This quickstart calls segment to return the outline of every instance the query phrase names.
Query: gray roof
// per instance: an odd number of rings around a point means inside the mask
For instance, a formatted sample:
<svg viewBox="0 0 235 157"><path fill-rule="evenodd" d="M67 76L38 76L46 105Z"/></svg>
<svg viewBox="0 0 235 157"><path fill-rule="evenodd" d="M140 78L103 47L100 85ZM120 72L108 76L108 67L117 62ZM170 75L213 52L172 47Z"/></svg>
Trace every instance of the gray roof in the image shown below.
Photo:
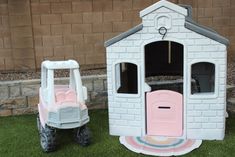
<svg viewBox="0 0 235 157"><path fill-rule="evenodd" d="M122 33L119 35L105 42L104 46L107 47L125 38L131 35L132 34L133 34L143 29L143 24L140 24L136 26L123 33Z"/></svg>
<svg viewBox="0 0 235 157"><path fill-rule="evenodd" d="M199 24L194 21L193 22L192 15L192 7L188 5L179 5L187 9L188 13L188 15L185 19L185 28L186 28L192 31L207 37L218 42L223 44L227 46L228 44L229 46L229 41L228 39L224 37L219 34L214 30L205 26ZM105 42L104 46L107 47L129 36L143 29L143 24L140 24L123 33Z"/></svg>

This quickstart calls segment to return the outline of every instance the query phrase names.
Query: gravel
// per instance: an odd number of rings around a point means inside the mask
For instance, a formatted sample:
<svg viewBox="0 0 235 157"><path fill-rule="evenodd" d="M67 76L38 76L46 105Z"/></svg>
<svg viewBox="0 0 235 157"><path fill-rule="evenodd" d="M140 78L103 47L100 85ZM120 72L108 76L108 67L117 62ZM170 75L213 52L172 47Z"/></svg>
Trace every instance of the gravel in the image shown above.
<svg viewBox="0 0 235 157"><path fill-rule="evenodd" d="M12 71L10 72L0 72L0 81L5 81L18 80L22 80L39 79L41 77L41 73L40 71L36 72L32 71L20 72ZM106 74L106 69L104 65L99 65L95 66L85 66L80 67L80 70L81 76L95 75L99 75ZM64 77L69 77L69 70L55 70L54 74L55 76L55 78Z"/></svg>
<svg viewBox="0 0 235 157"><path fill-rule="evenodd" d="M0 72L0 81L20 80L26 80L35 79L39 79L41 74L40 72ZM82 76L93 75L97 75L106 74L106 69L105 65L97 65L93 66L82 66L80 69L80 71ZM233 63L228 64L227 75L227 84L235 84L235 62L231 62ZM67 70L56 70L55 73L55 77L68 77L69 75L69 71Z"/></svg>

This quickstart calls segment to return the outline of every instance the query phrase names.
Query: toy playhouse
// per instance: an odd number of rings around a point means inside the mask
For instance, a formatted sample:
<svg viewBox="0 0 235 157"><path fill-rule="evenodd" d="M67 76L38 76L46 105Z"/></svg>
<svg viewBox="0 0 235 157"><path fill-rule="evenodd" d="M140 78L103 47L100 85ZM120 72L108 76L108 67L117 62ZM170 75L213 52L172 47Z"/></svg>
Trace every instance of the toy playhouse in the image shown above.
<svg viewBox="0 0 235 157"><path fill-rule="evenodd" d="M107 53L107 71L109 120L110 134L121 136L142 136L149 135L156 136L175 137L185 139L193 139L222 140L225 134L226 92L226 78L227 50L228 40L213 30L198 24L192 20L192 7L183 5L178 5L162 0L139 12L143 23L105 42Z"/></svg>

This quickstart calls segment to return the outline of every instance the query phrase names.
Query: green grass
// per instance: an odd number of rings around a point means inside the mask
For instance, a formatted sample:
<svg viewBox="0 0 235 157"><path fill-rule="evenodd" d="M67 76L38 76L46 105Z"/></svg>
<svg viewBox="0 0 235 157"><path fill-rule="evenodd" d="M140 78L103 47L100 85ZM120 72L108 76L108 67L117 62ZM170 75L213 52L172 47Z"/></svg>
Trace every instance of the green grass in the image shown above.
<svg viewBox="0 0 235 157"><path fill-rule="evenodd" d="M118 137L110 136L108 130L108 115L107 110L94 110L89 112L90 118L91 116L91 121L88 125L92 132L93 136L91 145L87 147L82 147L76 144L73 139L72 131L59 131L59 145L57 151L47 154L42 152L41 148L40 148L38 132L36 126L36 115L29 115L9 117L0 117L0 156L3 157L14 156L21 157L47 156L52 157L94 157L92 156L99 157L134 157L138 156L140 157L144 155L134 153L128 150L122 145L119 142ZM189 157L226 157L235 156L235 116L231 116L227 119L226 130L226 135L224 141L203 141L203 142L199 149L197 149L190 153L184 156Z"/></svg>

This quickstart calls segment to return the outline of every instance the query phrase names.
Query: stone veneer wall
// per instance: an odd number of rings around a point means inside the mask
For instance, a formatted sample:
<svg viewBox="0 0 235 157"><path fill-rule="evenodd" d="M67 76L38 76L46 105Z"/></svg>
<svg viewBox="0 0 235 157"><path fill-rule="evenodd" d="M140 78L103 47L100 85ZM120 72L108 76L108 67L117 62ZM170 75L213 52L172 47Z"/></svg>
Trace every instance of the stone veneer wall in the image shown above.
<svg viewBox="0 0 235 157"><path fill-rule="evenodd" d="M78 60L81 65L94 64L101 64L105 63L105 50L103 44L104 41L125 31L141 22L139 15L139 11L159 0L0 0L0 70L33 70L40 67L41 61L46 59L57 60L62 60L70 58ZM171 2L183 4L190 4L193 8L193 12L194 20L202 24L213 28L230 40L229 53L231 56L235 54L235 0L170 0Z"/></svg>
<svg viewBox="0 0 235 157"><path fill-rule="evenodd" d="M34 80L13 81L9 81L1 82L0 85L0 116L20 115L21 114L36 113L37 111L37 105L39 102L39 96L38 94L40 85L40 81L41 80L38 79ZM107 96L106 75L100 75L98 76L86 76L82 77L82 79L83 85L87 87L88 91L88 99L86 103L89 109L102 108L106 108L107 106ZM63 83L68 83L68 79L66 78L58 78L57 80L56 78L56 83L65 84Z"/></svg>

